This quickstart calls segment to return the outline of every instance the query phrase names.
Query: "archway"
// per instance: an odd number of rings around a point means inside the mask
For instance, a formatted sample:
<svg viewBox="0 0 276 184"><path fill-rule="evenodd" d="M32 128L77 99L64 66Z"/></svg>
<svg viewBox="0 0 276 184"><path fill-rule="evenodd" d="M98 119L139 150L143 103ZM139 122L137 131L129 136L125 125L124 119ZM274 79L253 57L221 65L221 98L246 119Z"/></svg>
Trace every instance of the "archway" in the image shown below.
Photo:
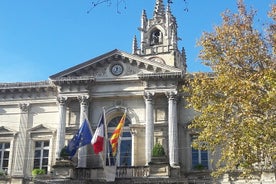
<svg viewBox="0 0 276 184"><path fill-rule="evenodd" d="M118 146L117 155L114 157L112 156L111 151L111 146L109 143L108 146L109 146L107 149L107 156L106 165L114 165L116 164L118 166L131 166L132 154L132 138L129 126L131 123L131 122L127 115L125 122L122 134L121 133L121 138L118 144ZM117 115L110 119L111 120L107 122L108 144L111 137L113 132L117 126L120 121L122 117L122 115Z"/></svg>

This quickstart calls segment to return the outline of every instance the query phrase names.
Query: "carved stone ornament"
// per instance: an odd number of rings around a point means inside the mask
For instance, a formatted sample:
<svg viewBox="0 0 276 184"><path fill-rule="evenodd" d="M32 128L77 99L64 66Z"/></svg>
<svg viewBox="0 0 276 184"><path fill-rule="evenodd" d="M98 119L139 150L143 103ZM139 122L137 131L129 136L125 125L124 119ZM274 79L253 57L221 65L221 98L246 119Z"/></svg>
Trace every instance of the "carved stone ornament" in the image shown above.
<svg viewBox="0 0 276 184"><path fill-rule="evenodd" d="M67 97L64 97L60 96L56 98L58 99L57 100L59 104L60 105L64 106L66 103Z"/></svg>
<svg viewBox="0 0 276 184"><path fill-rule="evenodd" d="M171 91L166 93L168 99L171 100L172 100L176 101L178 97L178 95L176 91Z"/></svg>
<svg viewBox="0 0 276 184"><path fill-rule="evenodd" d="M30 105L30 104L25 103L21 103L20 102L19 107L22 112L28 112Z"/></svg>
<svg viewBox="0 0 276 184"><path fill-rule="evenodd" d="M145 92L144 95L145 100L151 101L154 95L154 93L152 92Z"/></svg>
<svg viewBox="0 0 276 184"><path fill-rule="evenodd" d="M87 106L88 105L88 101L89 97L87 96L78 96L78 99L80 103L80 105Z"/></svg>

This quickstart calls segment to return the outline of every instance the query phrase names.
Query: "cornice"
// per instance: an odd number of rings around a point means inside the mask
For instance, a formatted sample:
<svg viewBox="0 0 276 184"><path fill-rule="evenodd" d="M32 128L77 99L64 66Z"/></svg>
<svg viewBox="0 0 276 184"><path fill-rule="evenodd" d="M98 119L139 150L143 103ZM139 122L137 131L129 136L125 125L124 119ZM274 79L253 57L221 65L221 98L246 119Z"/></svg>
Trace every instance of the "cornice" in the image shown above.
<svg viewBox="0 0 276 184"><path fill-rule="evenodd" d="M91 76L81 76L77 77L61 77L53 79L50 79L50 82L55 85L59 85L76 84L89 84L95 81L95 78Z"/></svg>
<svg viewBox="0 0 276 184"><path fill-rule="evenodd" d="M184 76L182 72L165 72L161 73L144 73L138 74L139 79L146 81L153 80L162 80L166 79L171 80L171 79L175 80L179 80L179 81L184 79Z"/></svg>
<svg viewBox="0 0 276 184"><path fill-rule="evenodd" d="M32 82L24 82L8 83L0 83L0 90L4 90L7 89L9 90L14 89L12 90L18 89L22 89L39 88L48 88L52 87L49 81L47 80L48 81Z"/></svg>
<svg viewBox="0 0 276 184"><path fill-rule="evenodd" d="M6 100L18 100L23 99L27 100L36 99L48 98L56 94L56 87L53 85L48 81L42 81L40 82L26 82L6 83L0 83L0 102L2 100L1 99Z"/></svg>
<svg viewBox="0 0 276 184"><path fill-rule="evenodd" d="M195 72L193 73L187 73L185 74L185 78L190 79L194 79L196 75L200 74L204 74L205 75L209 78L212 79L216 77L217 76L215 72Z"/></svg>

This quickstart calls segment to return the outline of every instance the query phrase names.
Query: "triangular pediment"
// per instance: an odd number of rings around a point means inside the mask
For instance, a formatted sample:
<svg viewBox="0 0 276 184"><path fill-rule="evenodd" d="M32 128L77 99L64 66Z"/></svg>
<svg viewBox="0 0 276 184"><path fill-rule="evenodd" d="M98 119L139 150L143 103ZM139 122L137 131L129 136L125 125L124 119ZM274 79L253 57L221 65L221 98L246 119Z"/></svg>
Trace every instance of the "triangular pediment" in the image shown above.
<svg viewBox="0 0 276 184"><path fill-rule="evenodd" d="M17 133L16 131L3 126L1 126L0 129L0 135L2 136L7 135L5 136L14 135Z"/></svg>
<svg viewBox="0 0 276 184"><path fill-rule="evenodd" d="M50 77L51 80L54 80L62 78L73 78L84 77L103 78L126 77L137 76L138 74L171 73L178 73L182 71L177 68L161 63L143 58L136 55L131 54L115 49L115 50L99 56L95 58L75 66L51 76ZM116 69L113 65L120 65L122 71L117 71L118 72L122 72L116 75Z"/></svg>
<svg viewBox="0 0 276 184"><path fill-rule="evenodd" d="M48 133L55 132L53 130L47 127L46 128L43 124L39 124L41 125L38 125L29 129L28 131L31 133Z"/></svg>

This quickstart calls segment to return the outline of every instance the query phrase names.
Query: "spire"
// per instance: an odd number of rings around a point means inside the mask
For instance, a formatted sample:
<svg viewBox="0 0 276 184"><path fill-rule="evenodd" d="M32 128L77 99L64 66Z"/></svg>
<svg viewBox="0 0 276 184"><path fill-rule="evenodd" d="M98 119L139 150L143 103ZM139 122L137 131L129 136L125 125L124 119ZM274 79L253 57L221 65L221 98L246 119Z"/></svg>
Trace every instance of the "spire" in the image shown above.
<svg viewBox="0 0 276 184"><path fill-rule="evenodd" d="M142 12L142 17L146 19L147 19L146 11L144 9Z"/></svg>
<svg viewBox="0 0 276 184"><path fill-rule="evenodd" d="M173 15L171 11L170 3L171 4L169 1L168 4L166 8L166 14L168 17L167 18L167 22L172 22L176 23L175 17Z"/></svg>
<svg viewBox="0 0 276 184"><path fill-rule="evenodd" d="M165 10L163 2L163 0L156 0L156 2L154 12L154 18L162 17L164 14Z"/></svg>
<svg viewBox="0 0 276 184"><path fill-rule="evenodd" d="M186 63L187 58L186 57L186 53L184 47L182 47L182 49L181 53L183 61L182 59L183 62L182 65L181 69L182 68L184 73L186 73L187 64Z"/></svg>
<svg viewBox="0 0 276 184"><path fill-rule="evenodd" d="M137 51L138 47L136 35L135 35L133 39L132 50L132 54L137 54Z"/></svg>
<svg viewBox="0 0 276 184"><path fill-rule="evenodd" d="M148 19L147 18L146 11L144 10L142 11L141 22L141 28L143 31L146 27Z"/></svg>
<svg viewBox="0 0 276 184"><path fill-rule="evenodd" d="M166 10L167 13L171 14L171 10L170 5L172 3L168 2Z"/></svg>
<svg viewBox="0 0 276 184"><path fill-rule="evenodd" d="M166 8L166 21L168 25L169 26L171 22L172 18L172 15L170 7L170 3L169 2Z"/></svg>

